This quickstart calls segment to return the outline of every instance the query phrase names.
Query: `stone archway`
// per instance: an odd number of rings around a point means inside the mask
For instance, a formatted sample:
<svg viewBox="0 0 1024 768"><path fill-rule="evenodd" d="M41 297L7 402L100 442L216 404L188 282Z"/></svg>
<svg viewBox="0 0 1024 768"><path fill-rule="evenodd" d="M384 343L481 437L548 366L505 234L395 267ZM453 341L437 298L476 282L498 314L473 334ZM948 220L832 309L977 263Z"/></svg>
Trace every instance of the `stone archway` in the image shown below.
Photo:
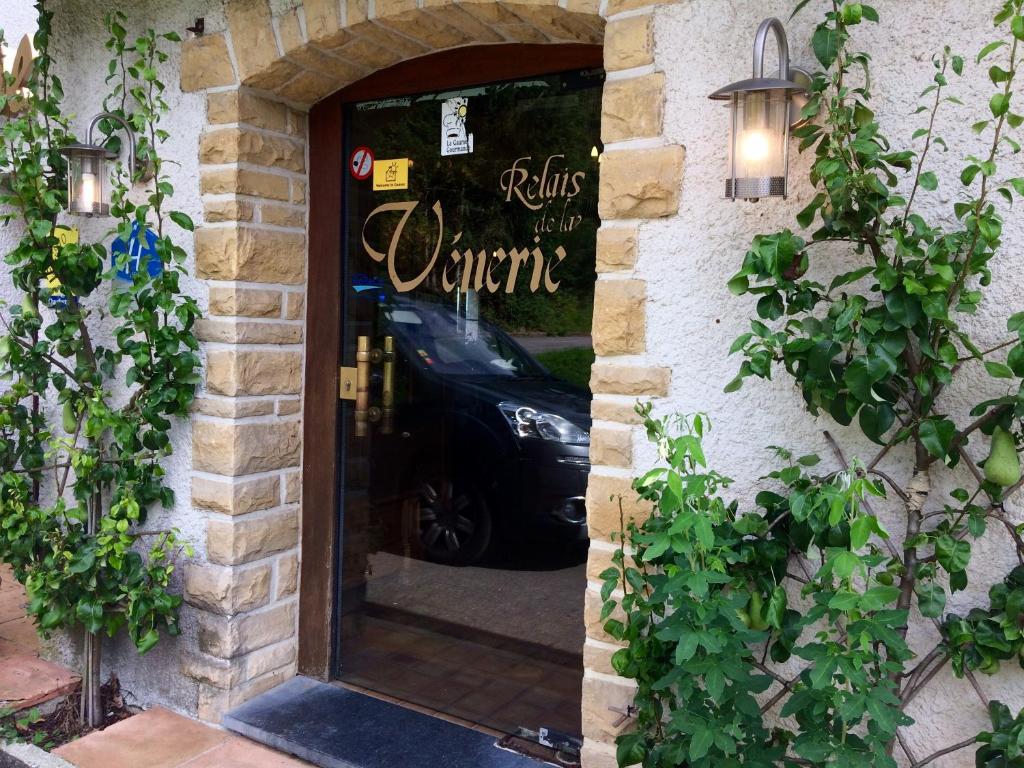
<svg viewBox="0 0 1024 768"><path fill-rule="evenodd" d="M205 91L207 109L199 142L204 219L195 237L196 270L209 287L209 314L200 327L206 359L206 384L193 421L193 505L207 511L206 562L190 564L185 576L186 600L197 610L198 648L183 657L183 671L199 683L198 716L217 722L225 711L295 675L302 445L302 408L307 248L307 110L321 99L378 70L410 58L467 45L516 43L603 43L608 72L601 128L606 150L601 176L598 281L595 298L594 425L592 455L597 472L587 504L595 545L590 574L599 573L610 556L608 490L618 490L632 461L632 414L623 396L663 394L668 385L668 371L634 363L645 350L645 283L633 276L638 220L676 213L684 152L661 139L664 77L653 69L653 7L642 0L558 0L520 3L434 0L306 0L275 13L282 3L265 0L226 0L226 28L185 42L181 71L182 90ZM584 727L593 766L609 758L618 716L607 708L627 702L630 690L611 674L609 645L596 616L597 591L587 590L587 676L584 689Z"/></svg>

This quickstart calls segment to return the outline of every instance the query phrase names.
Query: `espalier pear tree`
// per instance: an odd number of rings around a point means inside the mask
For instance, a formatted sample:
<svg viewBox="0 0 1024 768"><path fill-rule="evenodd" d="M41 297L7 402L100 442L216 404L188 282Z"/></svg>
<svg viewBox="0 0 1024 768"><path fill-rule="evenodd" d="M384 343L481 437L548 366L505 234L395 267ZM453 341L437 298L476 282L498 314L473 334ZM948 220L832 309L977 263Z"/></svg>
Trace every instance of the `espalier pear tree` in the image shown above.
<svg viewBox="0 0 1024 768"><path fill-rule="evenodd" d="M908 150L895 147L871 109L870 55L854 46L860 28L880 22L880 12L866 3L802 0L796 10L821 6L824 16L810 40L819 65L804 114L811 122L795 131L801 151L811 153L812 202L796 216L802 234L789 230L756 236L729 288L738 295L755 297L757 317L729 350L743 358L731 392L753 379L784 377L794 382L809 413L858 431L879 447L867 460L850 459L827 431L834 469L822 469L819 457L773 448L780 465L752 500L726 500L730 479L710 468L701 446L708 418L655 419L649 405L639 408L662 463L633 483L651 513L644 519L623 522L623 545L604 575L604 630L625 645L611 657L616 672L636 682L635 726L618 739L618 763L649 768L755 766L922 766L968 749L983 768L1024 767L1024 715L987 698L977 676L999 674L1024 659L1024 524L1009 504L1022 485L1019 453L1024 413L1024 312L983 302L996 274L1017 279L1020 254L1001 251L1004 217L1024 195L1019 135L1024 113L1014 89L1024 55L1024 0L995 2L995 39L968 61L947 48L934 57L932 82L921 95L920 125ZM968 679L978 699L943 704L945 713L974 705L987 708L992 729L920 752L909 707L940 673ZM952 84L970 67L982 68L993 87L958 179L944 180L932 168L937 151L952 151L935 128L941 110L966 111ZM971 585L974 607L961 616L946 605L951 594L968 589L968 570L982 539L989 553L1001 545L1018 565L991 584ZM970 389L953 387L970 367L986 372L1004 395L963 406ZM1006 339L987 346L972 338L970 317L981 309L1005 321ZM948 214L928 216L914 206L941 186L954 203ZM912 649L907 640L910 623L922 625Z"/></svg>
<svg viewBox="0 0 1024 768"><path fill-rule="evenodd" d="M57 230L67 204L66 163L59 150L74 141L68 116L62 111L63 89L50 55L51 11L39 0L34 66L26 91L15 94L10 74L0 92L0 113L12 98L20 99L18 111L0 124L0 218L24 233L5 257L5 276L24 297L12 306L0 306L0 561L9 563L30 597L29 611L44 634L79 627L86 634L83 716L91 725L101 725L99 637L125 629L141 653L157 644L161 630L176 635L181 597L169 590L175 554L181 546L173 530L146 530L147 513L156 505L172 506L174 494L165 483L162 462L173 451L169 436L174 420L187 414L199 380L198 344L192 330L200 310L181 288L186 253L176 241L193 228L190 219L168 206L173 193L159 149L169 135L159 125L168 108L158 72L168 57L163 46L179 37L148 30L131 40L124 27L125 17L117 12L107 16L110 92L102 106L134 127L143 173L118 165L113 177L112 213L118 235L127 241L133 224L155 233L154 258L160 260L160 269L141 268L114 290L115 273L127 269L127 253L110 263L105 246L114 233L97 242L78 242ZM120 149L111 125L103 125L111 151Z"/></svg>

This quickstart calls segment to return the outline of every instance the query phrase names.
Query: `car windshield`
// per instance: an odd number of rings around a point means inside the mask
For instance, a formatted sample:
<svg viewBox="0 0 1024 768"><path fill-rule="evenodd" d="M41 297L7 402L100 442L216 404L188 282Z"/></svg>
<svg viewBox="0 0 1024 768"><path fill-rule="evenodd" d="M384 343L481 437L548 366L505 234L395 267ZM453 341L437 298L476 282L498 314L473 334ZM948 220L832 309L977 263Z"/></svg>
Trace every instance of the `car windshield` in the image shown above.
<svg viewBox="0 0 1024 768"><path fill-rule="evenodd" d="M506 334L484 320L469 319L438 303L419 301L398 301L381 306L385 318L407 355L439 374L449 376L481 376L527 378L547 377L545 370Z"/></svg>

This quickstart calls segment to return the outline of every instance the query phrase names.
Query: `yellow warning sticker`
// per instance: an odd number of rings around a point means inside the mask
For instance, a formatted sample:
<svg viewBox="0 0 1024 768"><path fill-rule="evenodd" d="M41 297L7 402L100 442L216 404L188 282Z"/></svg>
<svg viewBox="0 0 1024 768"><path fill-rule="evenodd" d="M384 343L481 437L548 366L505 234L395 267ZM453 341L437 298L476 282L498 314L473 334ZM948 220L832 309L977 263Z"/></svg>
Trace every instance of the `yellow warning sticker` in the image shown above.
<svg viewBox="0 0 1024 768"><path fill-rule="evenodd" d="M373 164L373 191L408 189L408 182L410 162L408 158L398 158L396 159L376 159Z"/></svg>

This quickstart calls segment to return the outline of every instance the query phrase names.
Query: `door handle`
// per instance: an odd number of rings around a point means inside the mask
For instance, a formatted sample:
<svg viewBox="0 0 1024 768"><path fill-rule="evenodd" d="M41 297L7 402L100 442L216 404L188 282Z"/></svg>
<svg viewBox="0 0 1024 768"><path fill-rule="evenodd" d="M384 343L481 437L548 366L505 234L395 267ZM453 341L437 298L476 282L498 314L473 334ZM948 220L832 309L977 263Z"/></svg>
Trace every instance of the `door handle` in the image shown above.
<svg viewBox="0 0 1024 768"><path fill-rule="evenodd" d="M392 336L384 337L383 349L370 349L370 336L358 336L357 341L355 377L355 401L354 416L356 437L366 437L369 433L370 423L381 421L381 433L390 434L393 430L394 376L394 340ZM374 364L383 364L382 402L380 407L370 405L370 383L371 369Z"/></svg>
<svg viewBox="0 0 1024 768"><path fill-rule="evenodd" d="M369 387L371 356L368 336L359 336L357 340L356 361L356 391L354 415L356 437L364 437L368 435L369 429Z"/></svg>
<svg viewBox="0 0 1024 768"><path fill-rule="evenodd" d="M391 434L393 430L394 378L394 340L392 336L384 336L383 355L382 419L381 430L382 434Z"/></svg>

